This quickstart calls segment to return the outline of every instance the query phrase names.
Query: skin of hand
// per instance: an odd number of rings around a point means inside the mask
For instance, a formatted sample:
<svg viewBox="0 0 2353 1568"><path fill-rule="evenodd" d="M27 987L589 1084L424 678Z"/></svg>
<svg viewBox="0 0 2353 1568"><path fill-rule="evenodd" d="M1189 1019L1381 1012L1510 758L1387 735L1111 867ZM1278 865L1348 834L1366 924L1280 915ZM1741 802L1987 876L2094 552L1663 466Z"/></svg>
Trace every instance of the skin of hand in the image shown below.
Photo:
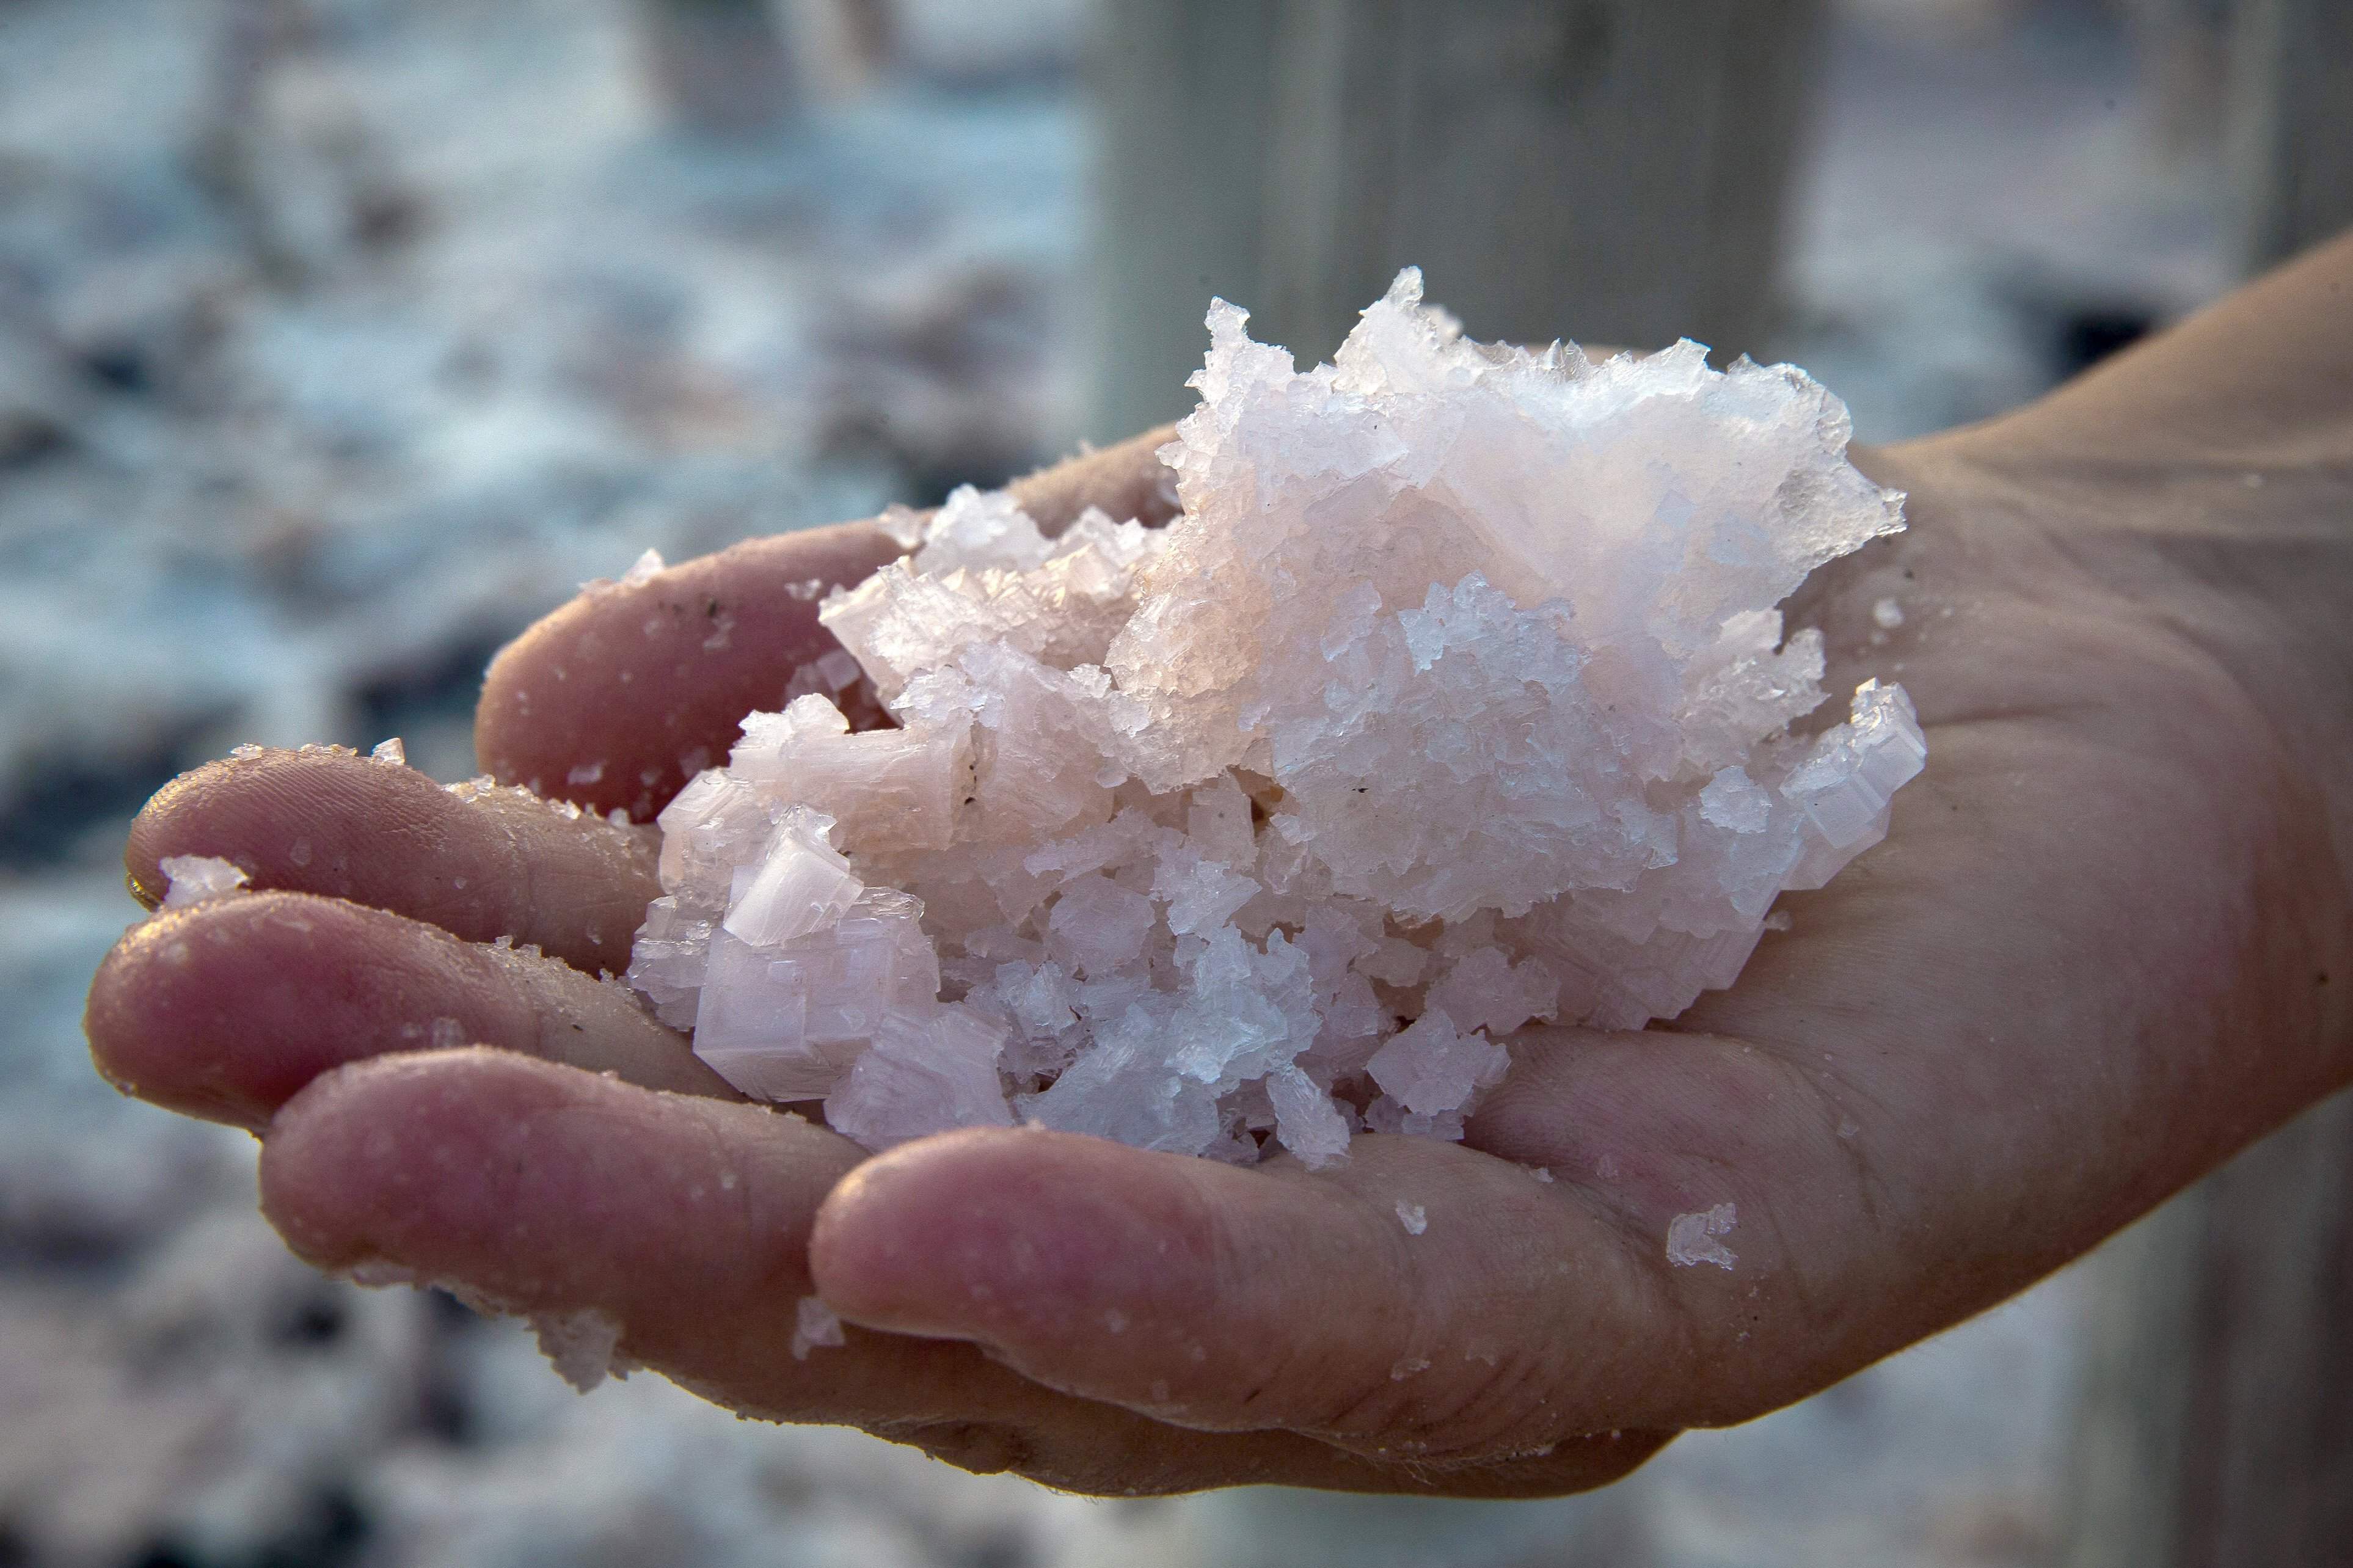
<svg viewBox="0 0 2353 1568"><path fill-rule="evenodd" d="M132 1094L259 1131L265 1209L293 1248L326 1269L390 1264L520 1314L599 1309L619 1321L623 1354L750 1415L855 1425L967 1466L1107 1494L1259 1482L1476 1496L1557 1494L1620 1477L1683 1428L1740 1422L1803 1396L2021 1289L2353 1076L2353 241L2322 251L2024 410L1990 424L1855 457L1909 496L1909 530L1816 574L1788 610L1827 634L1833 693L1875 673L1909 688L1930 739L1927 770L1897 795L1890 836L1820 891L1794 895L1735 986L1637 1034L1531 1027L1462 1145L1368 1135L1336 1170L1241 1169L1034 1130L946 1133L872 1157L816 1123L740 1101L612 984L653 881L648 833L498 791L466 799L406 770L350 757L277 754L201 768L158 794L126 855L134 891L153 904L170 853L232 858L261 889L164 913L132 930L95 979L87 1024L100 1069ZM871 525L757 542L574 601L504 652L488 676L477 740L493 773L642 820L827 642L801 584L855 581L893 550ZM1088 501L1157 521L1172 510L1152 435L1024 481L1029 505L1057 525ZM1670 1225L1729 1202L1728 1267L1670 1263ZM818 1293L849 1323L845 1346L792 1354L796 1301Z"/></svg>

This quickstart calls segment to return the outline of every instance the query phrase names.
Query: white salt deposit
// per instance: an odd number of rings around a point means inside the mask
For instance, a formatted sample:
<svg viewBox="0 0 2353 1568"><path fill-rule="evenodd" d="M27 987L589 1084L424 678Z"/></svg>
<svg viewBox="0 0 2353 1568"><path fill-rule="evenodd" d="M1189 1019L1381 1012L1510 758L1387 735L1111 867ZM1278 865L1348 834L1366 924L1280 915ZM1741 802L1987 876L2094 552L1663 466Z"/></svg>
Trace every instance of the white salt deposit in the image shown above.
<svg viewBox="0 0 2353 1568"><path fill-rule="evenodd" d="M1217 302L1199 405L1167 447L1183 515L1160 531L1091 510L1052 540L1008 495L960 490L928 525L901 518L913 555L825 600L820 616L902 727L853 734L831 694L853 681L847 662L798 680L783 712L750 715L726 765L702 773L662 814L661 883L628 977L731 1083L767 1100L825 1100L831 1122L874 1149L944 1128L1026 1121L1243 1163L1271 1143L1320 1166L1365 1130L1449 1138L1512 1063L1499 1037L1536 1018L1630 1030L1737 975L1782 889L1816 888L1884 834L1891 795L1922 768L1926 743L1902 689L1867 681L1819 735L1789 729L1825 700L1820 635L1786 631L1776 605L1818 565L1900 527L1900 500L1847 464L1844 405L1792 366L1709 368L1698 344L1594 364L1571 344L1525 352L1467 341L1406 271L1328 364L1303 374Z"/></svg>
<svg viewBox="0 0 2353 1568"><path fill-rule="evenodd" d="M168 882L163 908L176 909L238 890L250 881L247 873L229 861L214 857L175 856L163 858L158 863Z"/></svg>
<svg viewBox="0 0 2353 1568"><path fill-rule="evenodd" d="M1730 1234L1736 1225L1736 1206L1728 1201L1703 1211L1676 1215L1670 1223L1665 1248L1671 1264L1679 1268L1710 1264L1730 1271L1736 1264L1736 1256L1717 1238Z"/></svg>
<svg viewBox="0 0 2353 1568"><path fill-rule="evenodd" d="M798 1298L796 1306L796 1323L790 1348L794 1359L806 1361L813 1348L841 1347L846 1342L840 1318L817 1296Z"/></svg>
<svg viewBox="0 0 2353 1568"><path fill-rule="evenodd" d="M542 1352L562 1378L582 1394L589 1392L618 1372L614 1356L623 1328L615 1317L597 1309L584 1309L577 1311L537 1314L530 1320Z"/></svg>
<svg viewBox="0 0 2353 1568"><path fill-rule="evenodd" d="M666 569L664 559L658 549L649 547L645 550L618 582L620 587L634 587L648 582Z"/></svg>

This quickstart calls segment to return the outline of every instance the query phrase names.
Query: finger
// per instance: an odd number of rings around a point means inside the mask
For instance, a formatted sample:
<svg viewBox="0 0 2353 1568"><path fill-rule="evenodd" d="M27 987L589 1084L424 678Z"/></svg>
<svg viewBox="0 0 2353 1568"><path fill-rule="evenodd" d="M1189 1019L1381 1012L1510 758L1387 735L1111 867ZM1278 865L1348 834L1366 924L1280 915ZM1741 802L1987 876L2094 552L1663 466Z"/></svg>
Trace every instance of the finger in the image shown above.
<svg viewBox="0 0 2353 1568"><path fill-rule="evenodd" d="M1568 1184L1543 1185L1524 1170L1450 1145L1398 1138L1363 1137L1339 1172L1316 1174L1144 1152L1089 1138L1029 1130L950 1134L898 1148L853 1172L825 1203L812 1241L813 1273L825 1300L850 1321L889 1331L970 1340L1043 1384L1205 1431L1295 1429L1373 1459L1459 1464L1543 1451L1589 1431L1678 1425L1694 1368L1657 1273L1631 1258L1625 1236Z"/></svg>
<svg viewBox="0 0 2353 1568"><path fill-rule="evenodd" d="M162 914L131 930L100 966L84 1023L99 1070L122 1089L169 1109L259 1131L283 1102L321 1073L356 1059L456 1044L485 1044L663 1089L735 1099L728 1085L693 1056L686 1039L647 1016L624 987L593 979L557 961L459 940L436 927L341 900L300 894L261 893L219 899Z"/></svg>
<svg viewBox="0 0 2353 1568"><path fill-rule="evenodd" d="M159 861L174 855L212 856L234 861L261 888L315 893L366 904L435 924L468 942L511 938L585 969L624 971L648 902L659 893L649 833L586 817L511 789L448 790L416 770L331 752L277 752L211 763L177 779L152 798L132 826L124 860L134 893L153 908L169 888Z"/></svg>
<svg viewBox="0 0 2353 1568"><path fill-rule="evenodd" d="M858 582L900 552L892 539L871 524L852 524L754 541L655 574L642 582L596 588L565 604L501 650L489 668L476 721L476 754L492 775L604 812L619 806L646 820L697 772L723 761L746 712L779 708L791 673L836 644L816 620L824 590Z"/></svg>
<svg viewBox="0 0 2353 1568"><path fill-rule="evenodd" d="M1101 449L1090 451L1018 479L1008 487L1029 515L1049 536L1059 533L1089 507L1097 507L1115 521L1136 520L1150 527L1163 526L1174 518L1178 509L1174 473L1160 461L1158 450L1175 437L1175 426L1164 425Z"/></svg>
<svg viewBox="0 0 2353 1568"><path fill-rule="evenodd" d="M823 589L857 584L899 552L899 546L873 524L851 524L754 541L656 574L641 583L599 588L559 608L500 653L488 674L476 727L477 755L494 776L603 812L620 806L646 821L700 769L723 761L746 712L777 708L793 670L838 645L816 620ZM1065 527L1088 503L1117 517L1163 522L1175 510L1171 477L1153 453L1170 433L1164 428L1045 470L1010 487L1048 532Z"/></svg>
<svg viewBox="0 0 2353 1568"><path fill-rule="evenodd" d="M1568 1445L1546 1458L1443 1478L1382 1469L1307 1439L1274 1432L1211 1439L1039 1388L963 1344L847 1330L846 1345L792 1355L796 1302L812 1291L807 1264L810 1219L824 1195L864 1154L847 1141L797 1119L751 1107L667 1096L493 1052L460 1051L366 1062L324 1076L286 1106L266 1139L261 1172L264 1209L299 1253L330 1269L391 1264L521 1315L599 1314L618 1331L617 1351L740 1411L773 1419L856 1424L975 1468L1012 1468L1060 1486L1103 1492L1174 1491L1241 1481L1516 1495L1574 1489L1621 1475L1659 1446L1654 1437Z"/></svg>

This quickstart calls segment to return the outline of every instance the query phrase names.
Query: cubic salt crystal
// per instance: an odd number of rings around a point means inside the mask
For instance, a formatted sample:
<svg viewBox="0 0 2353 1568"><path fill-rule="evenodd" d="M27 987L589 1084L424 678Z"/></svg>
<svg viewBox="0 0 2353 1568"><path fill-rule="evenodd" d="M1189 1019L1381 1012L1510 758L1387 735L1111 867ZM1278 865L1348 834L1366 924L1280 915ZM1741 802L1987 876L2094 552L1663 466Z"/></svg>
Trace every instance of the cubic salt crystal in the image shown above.
<svg viewBox="0 0 2353 1568"><path fill-rule="evenodd" d="M846 859L829 845L831 819L802 806L787 812L756 869L732 899L723 924L728 933L754 948L772 947L836 923L864 889Z"/></svg>
<svg viewBox="0 0 2353 1568"><path fill-rule="evenodd" d="M657 872L665 889L684 903L717 911L724 910L733 867L764 852L772 828L773 812L760 792L720 768L700 772L660 813L657 820L663 835Z"/></svg>
<svg viewBox="0 0 2353 1568"><path fill-rule="evenodd" d="M827 1121L836 1130L876 1151L939 1131L966 1127L1015 1125L997 1071L1007 1034L967 1011L934 1005L889 1014L874 1035L871 1045L826 1101Z"/></svg>
<svg viewBox="0 0 2353 1568"><path fill-rule="evenodd" d="M1509 1066L1508 1051L1476 1033L1458 1034L1445 1012L1433 1008L1393 1037L1371 1058L1366 1070L1382 1090L1413 1114L1429 1115L1469 1110L1479 1091L1500 1081Z"/></svg>
<svg viewBox="0 0 2353 1568"><path fill-rule="evenodd" d="M834 699L863 680L863 673L856 660L844 650L838 647L829 650L796 670L787 684L786 694L786 707L803 695L820 695Z"/></svg>
<svg viewBox="0 0 2353 1568"><path fill-rule="evenodd" d="M1761 832L1769 821L1772 806L1771 795L1747 777L1746 771L1736 765L1721 769L1699 794L1701 815L1709 823L1744 835Z"/></svg>
<svg viewBox="0 0 2353 1568"><path fill-rule="evenodd" d="M1120 887L1097 872L1064 884L1047 922L1049 951L1065 958L1076 973L1095 978L1128 963L1138 952L1155 915L1150 899Z"/></svg>
<svg viewBox="0 0 2353 1568"><path fill-rule="evenodd" d="M1783 889L1816 887L1885 833L1891 795L1925 764L1926 742L1901 689L1864 683L1845 721L1801 741L1789 730L1825 700L1820 636L1785 628L1778 605L1813 567L1900 527L1900 500L1847 465L1844 407L1791 366L1710 368L1697 344L1596 363L1568 344L1532 352L1470 343L1405 272L1327 365L1307 371L1245 335L1241 311L1215 303L1199 405L1166 448L1182 515L1160 531L1090 510L1051 540L1008 494L961 489L929 520L899 510L884 525L913 554L826 598L819 617L843 646L794 676L782 713L751 715L726 767L702 773L661 815L660 883L628 978L734 1084L772 1100L827 1097L834 1123L874 1148L942 1128L1027 1120L1157 1149L1247 1161L1271 1141L1311 1166L1342 1158L1356 1129L1451 1140L1511 1058L1495 1038L1536 1019L1634 1029L1736 978ZM832 698L866 679L902 727L856 734Z"/></svg>
<svg viewBox="0 0 2353 1568"><path fill-rule="evenodd" d="M722 931L714 931L695 995L694 1053L742 1093L760 1099L781 1102L823 1098L854 1060L853 1050L828 1051L807 1038L807 989L803 971Z"/></svg>
<svg viewBox="0 0 2353 1568"><path fill-rule="evenodd" d="M197 856L174 856L162 858L158 865L168 881L162 908L178 909L235 891L249 883L249 875L227 859Z"/></svg>
<svg viewBox="0 0 2353 1568"><path fill-rule="evenodd" d="M654 900L636 939L631 963L624 978L651 1003L657 1017L676 1029L694 1027L715 921L697 918L674 897L667 896Z"/></svg>
<svg viewBox="0 0 2353 1568"><path fill-rule="evenodd" d="M1909 697L1903 690L1870 680L1858 689L1852 700L1851 722L1825 733L1807 759L1781 784L1781 794L1799 805L1831 849L1861 847L1864 839L1883 833L1887 808L1894 790L1916 775L1926 764L1926 748Z"/></svg>
<svg viewBox="0 0 2353 1568"><path fill-rule="evenodd" d="M921 929L922 903L892 889L864 889L835 922L768 945L754 945L723 927L711 941L705 968L695 979L694 1049L738 1090L768 1100L812 1100L828 1096L894 1009L929 1005L941 985L936 952ZM687 988L681 962L660 978L660 991L633 965L629 978L659 1005Z"/></svg>
<svg viewBox="0 0 2353 1568"><path fill-rule="evenodd" d="M725 776L754 786L771 804L806 805L834 819L835 836L848 851L873 854L912 849L946 848L952 841L955 815L969 787L968 726L941 722L851 734L848 721L828 697L811 693L792 700L781 714L753 714L744 722L744 734L732 752Z"/></svg>

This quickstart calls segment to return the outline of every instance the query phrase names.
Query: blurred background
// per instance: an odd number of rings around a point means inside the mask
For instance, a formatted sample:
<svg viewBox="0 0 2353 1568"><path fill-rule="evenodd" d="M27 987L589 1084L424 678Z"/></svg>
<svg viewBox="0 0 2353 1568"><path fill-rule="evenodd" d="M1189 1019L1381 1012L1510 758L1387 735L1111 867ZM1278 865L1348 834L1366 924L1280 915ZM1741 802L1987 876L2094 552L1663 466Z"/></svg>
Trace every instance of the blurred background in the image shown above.
<svg viewBox="0 0 2353 1568"><path fill-rule="evenodd" d="M1175 1501L1092 1502L963 1474L852 1433L744 1426L648 1375L575 1396L521 1331L430 1293L357 1290L294 1264L253 1212L251 1142L120 1100L90 1072L78 1022L89 973L132 915L117 858L128 816L166 778L237 743L405 740L410 761L448 780L473 773L468 713L488 655L584 581L766 532L932 501L1183 411L1212 291L1252 308L1258 334L1320 356L1405 262L1480 336L1655 343L1678 335L1805 365L1852 402L1861 438L1886 441L2009 408L2353 217L2353 8L2334 0L0 0L0 909L12 937L0 951L0 1568L731 1563L1024 1568L1089 1564L2136 1564L2334 1562L2353 1531L2353 1424L2326 1320L2353 1296L2343 1106L2037 1291L1800 1405L1736 1431L1692 1436L1621 1487L1567 1502L1457 1506L1259 1490Z"/></svg>

